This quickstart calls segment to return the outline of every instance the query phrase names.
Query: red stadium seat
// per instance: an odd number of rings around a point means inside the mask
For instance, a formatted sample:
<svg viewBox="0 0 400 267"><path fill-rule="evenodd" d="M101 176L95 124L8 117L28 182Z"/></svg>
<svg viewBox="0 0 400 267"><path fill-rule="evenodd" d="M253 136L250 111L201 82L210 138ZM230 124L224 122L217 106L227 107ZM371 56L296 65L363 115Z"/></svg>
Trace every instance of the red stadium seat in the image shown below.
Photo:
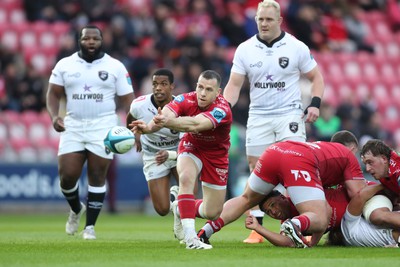
<svg viewBox="0 0 400 267"><path fill-rule="evenodd" d="M31 47L36 47L38 46L37 35L32 31L30 30L22 32L19 36L19 42L22 50L28 49Z"/></svg>
<svg viewBox="0 0 400 267"><path fill-rule="evenodd" d="M47 31L43 32L38 36L39 40L39 44L41 48L48 48L57 47L59 43L58 40L59 37L51 31Z"/></svg>
<svg viewBox="0 0 400 267"><path fill-rule="evenodd" d="M16 24L21 23L26 21L26 18L24 10L20 9L12 9L8 14L9 20L12 24Z"/></svg>
<svg viewBox="0 0 400 267"><path fill-rule="evenodd" d="M12 30L8 29L1 33L0 32L1 36L0 43L1 43L6 47L13 51L17 52L19 48L19 38L17 32L14 30Z"/></svg>

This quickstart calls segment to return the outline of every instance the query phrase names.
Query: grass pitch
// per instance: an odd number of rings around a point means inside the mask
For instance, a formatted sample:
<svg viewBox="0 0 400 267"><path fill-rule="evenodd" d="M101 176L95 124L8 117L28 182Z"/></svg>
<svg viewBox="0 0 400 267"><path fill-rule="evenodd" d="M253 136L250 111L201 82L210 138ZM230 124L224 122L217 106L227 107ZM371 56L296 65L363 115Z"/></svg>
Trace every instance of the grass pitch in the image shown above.
<svg viewBox="0 0 400 267"><path fill-rule="evenodd" d="M107 266L180 267L214 266L223 267L265 266L272 267L277 266L281 267L286 266L294 267L299 266L313 267L338 266L400 266L400 249L369 248L327 247L322 245L309 249L299 249L274 247L269 242L253 245L243 244L242 240L247 237L249 231L244 228L244 217L226 227L211 239L214 248L210 250L188 250L172 237L173 216L148 216L140 214L125 214L109 215L104 211L100 216L96 226L97 240L89 241L83 240L81 236L67 236L64 231L67 214L58 214L14 215L4 214L0 215L0 266L8 267L17 266L37 266L44 267L65 266L78 267L82 266L99 267ZM265 218L264 224L272 230L279 231L279 222ZM196 219L198 230L203 224L205 220Z"/></svg>

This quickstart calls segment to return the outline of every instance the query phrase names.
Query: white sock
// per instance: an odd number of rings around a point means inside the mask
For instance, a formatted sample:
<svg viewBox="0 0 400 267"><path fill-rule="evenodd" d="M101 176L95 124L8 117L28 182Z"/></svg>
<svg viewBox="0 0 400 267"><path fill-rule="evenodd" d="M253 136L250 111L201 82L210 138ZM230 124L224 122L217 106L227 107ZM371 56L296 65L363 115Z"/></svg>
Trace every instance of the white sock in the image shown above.
<svg viewBox="0 0 400 267"><path fill-rule="evenodd" d="M184 231L185 240L186 240L193 237L197 237L197 234L195 230L195 219L185 218L187 219L181 219L182 224Z"/></svg>
<svg viewBox="0 0 400 267"><path fill-rule="evenodd" d="M291 222L297 226L299 227L300 230L301 228L301 224L300 220L296 219L291 219Z"/></svg>
<svg viewBox="0 0 400 267"><path fill-rule="evenodd" d="M203 229L205 230L205 234L207 238L210 238L213 233L214 233L213 229L209 223L208 223L204 225L202 229Z"/></svg>

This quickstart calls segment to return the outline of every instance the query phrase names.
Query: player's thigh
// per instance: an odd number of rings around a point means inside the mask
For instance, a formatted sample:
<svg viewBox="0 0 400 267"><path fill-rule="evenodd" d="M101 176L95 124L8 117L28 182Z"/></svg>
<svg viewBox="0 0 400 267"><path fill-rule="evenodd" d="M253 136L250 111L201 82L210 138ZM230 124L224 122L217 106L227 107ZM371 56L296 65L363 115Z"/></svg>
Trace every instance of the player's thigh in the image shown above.
<svg viewBox="0 0 400 267"><path fill-rule="evenodd" d="M112 159L105 158L97 155L91 152L92 151L87 151L87 168L89 185L94 186L103 186L105 183L107 172L112 160Z"/></svg>
<svg viewBox="0 0 400 267"><path fill-rule="evenodd" d="M169 203L170 199L170 190L169 192L170 186L170 177L168 176L163 176L156 179L152 179L148 181L148 185L150 196L154 204L155 203Z"/></svg>
<svg viewBox="0 0 400 267"><path fill-rule="evenodd" d="M86 161L86 154L84 150L79 152L75 152L71 153L63 154L58 157L58 167L61 183L62 188L66 189L74 186L79 179L81 175L85 161Z"/></svg>

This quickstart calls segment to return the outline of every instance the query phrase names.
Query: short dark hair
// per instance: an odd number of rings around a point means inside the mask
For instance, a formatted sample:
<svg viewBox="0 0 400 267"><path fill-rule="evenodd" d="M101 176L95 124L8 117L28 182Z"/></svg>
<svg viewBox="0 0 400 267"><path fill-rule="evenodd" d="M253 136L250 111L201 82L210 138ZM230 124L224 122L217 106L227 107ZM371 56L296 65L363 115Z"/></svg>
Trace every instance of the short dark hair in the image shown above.
<svg viewBox="0 0 400 267"><path fill-rule="evenodd" d="M101 38L103 38L102 33L102 31L98 26L94 25L89 25L85 26L80 30L79 35L79 40L81 39L83 32L84 29L97 29L100 33Z"/></svg>
<svg viewBox="0 0 400 267"><path fill-rule="evenodd" d="M163 68L156 70L153 74L153 76L167 76L170 83L172 84L174 81L174 75L171 70L164 68Z"/></svg>
<svg viewBox="0 0 400 267"><path fill-rule="evenodd" d="M330 141L340 143L346 146L353 144L356 145L357 148L359 145L358 141L355 135L349 131L345 130L344 130L336 132L333 136L332 136Z"/></svg>
<svg viewBox="0 0 400 267"><path fill-rule="evenodd" d="M372 139L368 141L367 141L361 150L360 155L363 156L370 151L373 156L383 155L389 160L391 156L392 149L382 141L377 139Z"/></svg>
<svg viewBox="0 0 400 267"><path fill-rule="evenodd" d="M272 197L275 197L283 195L277 190L272 190L269 194L265 196L263 200L259 203L259 207L261 211L264 211L263 208L262 208L266 201Z"/></svg>
<svg viewBox="0 0 400 267"><path fill-rule="evenodd" d="M221 77L216 71L212 70L205 70L207 71L203 71L200 75L200 77L202 77L206 79L207 80L215 79L217 80L217 84L219 88L220 87L221 81Z"/></svg>

